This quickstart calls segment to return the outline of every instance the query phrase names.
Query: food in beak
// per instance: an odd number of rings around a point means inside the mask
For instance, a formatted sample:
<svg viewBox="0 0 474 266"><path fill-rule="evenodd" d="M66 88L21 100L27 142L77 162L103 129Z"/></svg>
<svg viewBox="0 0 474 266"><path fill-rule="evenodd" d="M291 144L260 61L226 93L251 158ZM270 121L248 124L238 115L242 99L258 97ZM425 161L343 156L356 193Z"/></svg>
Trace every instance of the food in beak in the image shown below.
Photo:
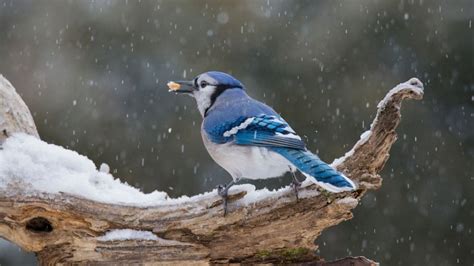
<svg viewBox="0 0 474 266"><path fill-rule="evenodd" d="M171 81L167 83L168 88L169 86L169 91L176 91L180 89L181 85L175 82Z"/></svg>

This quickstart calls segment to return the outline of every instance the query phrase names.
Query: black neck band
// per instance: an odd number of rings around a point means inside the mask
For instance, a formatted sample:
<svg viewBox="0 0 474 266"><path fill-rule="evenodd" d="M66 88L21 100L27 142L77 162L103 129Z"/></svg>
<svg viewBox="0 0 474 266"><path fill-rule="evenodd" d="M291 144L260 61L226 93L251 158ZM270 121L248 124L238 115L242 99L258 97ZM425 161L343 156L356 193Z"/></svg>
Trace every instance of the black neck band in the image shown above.
<svg viewBox="0 0 474 266"><path fill-rule="evenodd" d="M209 110L214 104L217 98L226 90L232 88L237 88L241 89L241 87L232 86L224 85L218 85L216 88L216 89L212 95L211 94L210 101L211 101L210 105L206 108L204 113L204 117L206 117Z"/></svg>

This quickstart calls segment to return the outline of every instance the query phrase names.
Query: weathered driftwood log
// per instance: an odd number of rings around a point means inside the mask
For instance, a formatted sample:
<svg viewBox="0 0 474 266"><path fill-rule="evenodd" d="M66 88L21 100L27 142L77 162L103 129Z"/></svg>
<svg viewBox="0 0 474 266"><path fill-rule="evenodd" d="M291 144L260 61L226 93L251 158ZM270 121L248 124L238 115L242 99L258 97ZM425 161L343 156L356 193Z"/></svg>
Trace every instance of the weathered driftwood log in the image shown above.
<svg viewBox="0 0 474 266"><path fill-rule="evenodd" d="M35 124L31 116L29 109L21 98L16 92L14 88L8 80L6 80L0 73L0 143L8 137L8 134L12 134L16 132L23 132L34 136L39 137Z"/></svg>
<svg viewBox="0 0 474 266"><path fill-rule="evenodd" d="M404 98L421 99L423 94L423 84L418 80L414 78L393 88L379 104L376 118L370 128L345 156L334 161L333 165L359 184L358 191L335 194L321 193L315 185L305 182L300 191L301 198L297 203L291 188L283 188L277 191L267 192L261 198L248 200L247 190L239 188L231 190L230 213L223 218L221 199L214 193L208 193L187 201L177 201L171 204L142 207L104 203L65 193L32 193L15 184L0 186L0 236L20 246L25 250L35 252L41 264L64 263L187 263L268 262L301 262L318 260L313 251L317 248L314 241L325 229L352 218L352 210L367 190L379 188L382 180L379 174L389 156L389 151L396 138L395 130L400 120L400 104ZM8 81L0 77L0 130L4 136L9 136L14 132L23 132L37 136L35 126L27 108ZM144 231L153 237L138 239L107 239L104 235L111 230L130 229ZM373 262L361 257L340 260L327 265L369 265Z"/></svg>

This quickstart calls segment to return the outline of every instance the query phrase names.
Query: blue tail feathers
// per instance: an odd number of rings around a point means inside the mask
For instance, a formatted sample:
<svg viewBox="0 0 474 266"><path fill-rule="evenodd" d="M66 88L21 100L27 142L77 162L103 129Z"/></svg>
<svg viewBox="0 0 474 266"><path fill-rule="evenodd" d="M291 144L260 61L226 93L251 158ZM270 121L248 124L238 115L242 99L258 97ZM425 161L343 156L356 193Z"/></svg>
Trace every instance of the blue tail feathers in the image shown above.
<svg viewBox="0 0 474 266"><path fill-rule="evenodd" d="M284 148L273 148L273 150L283 156L308 178L325 189L331 192L335 192L350 191L356 189L356 185L351 180L341 173L337 171L326 163L324 162L316 155L307 150L300 150Z"/></svg>

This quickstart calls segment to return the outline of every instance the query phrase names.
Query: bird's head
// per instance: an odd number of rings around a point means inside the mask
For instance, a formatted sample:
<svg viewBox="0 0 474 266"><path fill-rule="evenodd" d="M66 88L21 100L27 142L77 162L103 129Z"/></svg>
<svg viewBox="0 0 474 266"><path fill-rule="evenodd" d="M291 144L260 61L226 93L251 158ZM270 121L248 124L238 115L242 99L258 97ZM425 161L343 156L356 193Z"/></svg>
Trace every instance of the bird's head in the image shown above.
<svg viewBox="0 0 474 266"><path fill-rule="evenodd" d="M200 112L203 117L206 113L220 95L225 91L229 89L245 89L242 83L230 75L222 72L214 71L210 71L199 75L190 81L173 81L167 83L170 90L177 93L190 95L195 98Z"/></svg>

